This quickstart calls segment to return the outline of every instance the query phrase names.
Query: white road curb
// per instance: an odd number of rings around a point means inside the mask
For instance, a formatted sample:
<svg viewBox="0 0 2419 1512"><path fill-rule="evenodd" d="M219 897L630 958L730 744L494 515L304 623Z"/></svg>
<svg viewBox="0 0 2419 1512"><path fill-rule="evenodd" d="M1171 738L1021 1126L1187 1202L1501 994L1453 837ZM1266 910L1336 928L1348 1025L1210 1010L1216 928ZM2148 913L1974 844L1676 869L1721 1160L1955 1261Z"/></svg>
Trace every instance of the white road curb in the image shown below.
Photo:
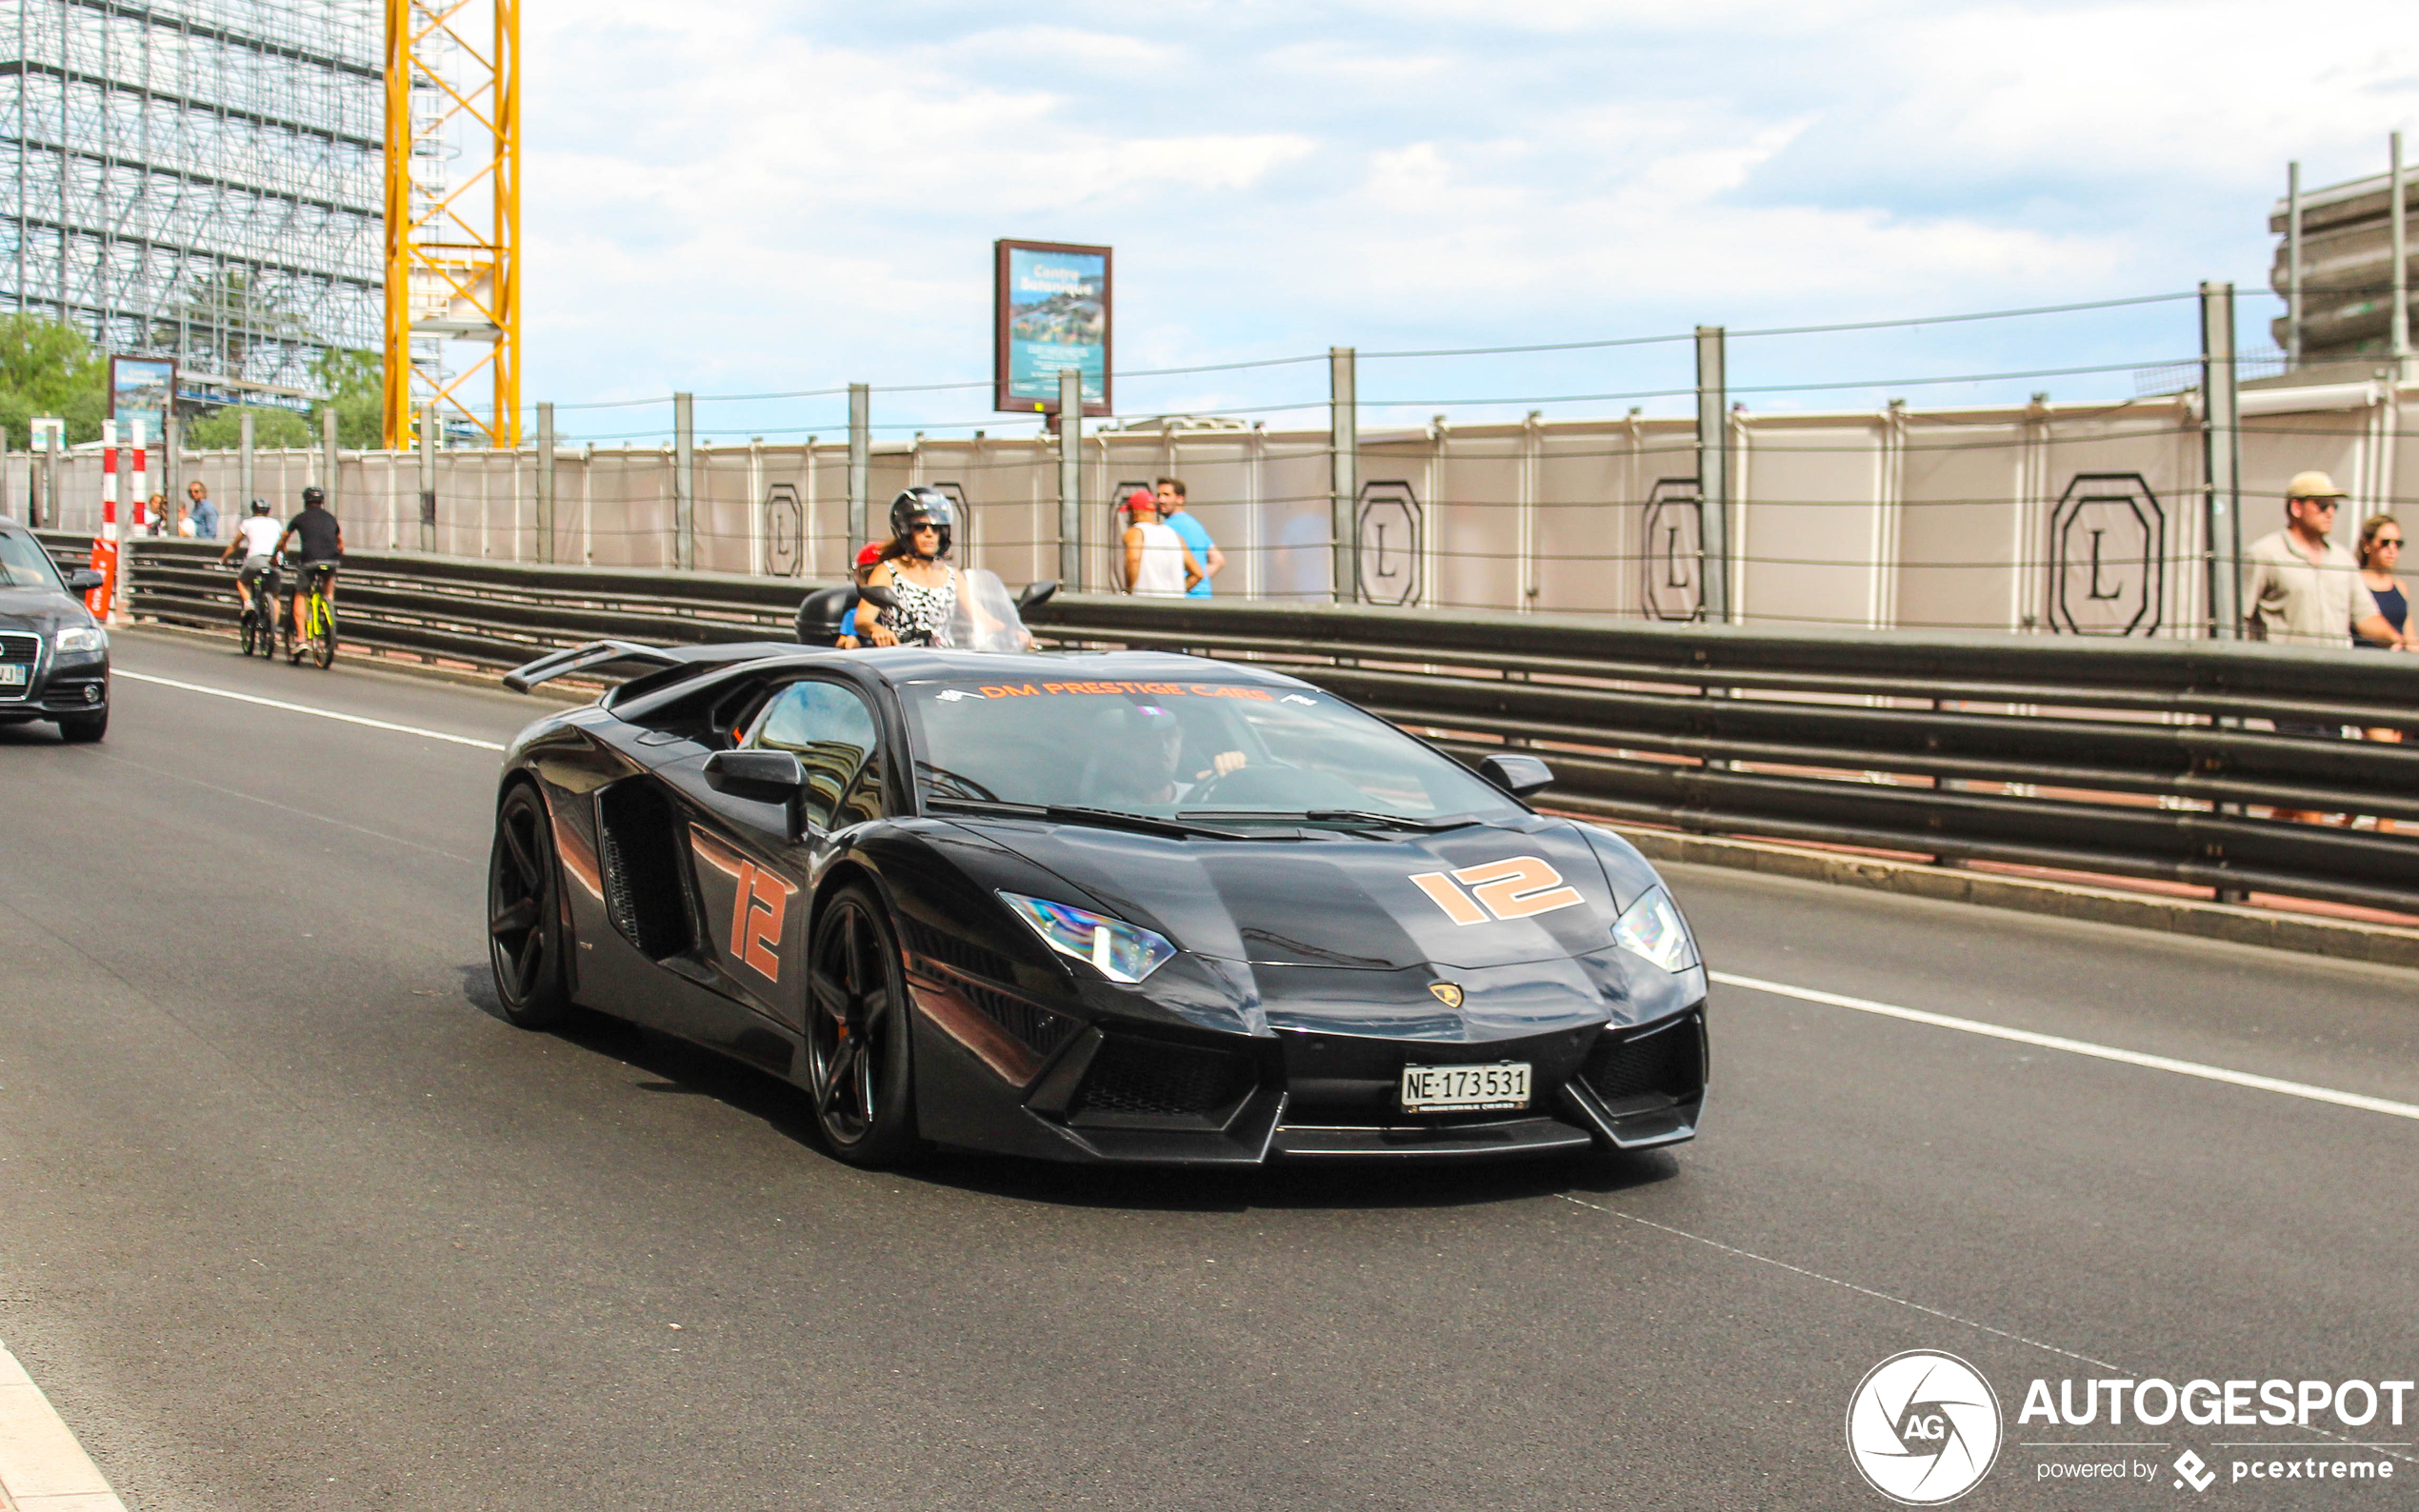
<svg viewBox="0 0 2419 1512"><path fill-rule="evenodd" d="M0 1345L0 1508L22 1512L127 1512L124 1504L90 1460L63 1420L7 1348Z"/></svg>

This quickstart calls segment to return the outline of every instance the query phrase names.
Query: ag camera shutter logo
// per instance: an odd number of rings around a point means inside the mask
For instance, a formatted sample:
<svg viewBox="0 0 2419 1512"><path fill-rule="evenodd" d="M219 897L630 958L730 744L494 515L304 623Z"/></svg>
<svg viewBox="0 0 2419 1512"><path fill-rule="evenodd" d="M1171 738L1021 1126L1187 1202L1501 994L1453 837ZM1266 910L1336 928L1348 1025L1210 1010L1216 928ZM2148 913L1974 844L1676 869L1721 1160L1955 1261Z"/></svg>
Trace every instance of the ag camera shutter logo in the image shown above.
<svg viewBox="0 0 2419 1512"><path fill-rule="evenodd" d="M1904 1505L1931 1506L1953 1502L1981 1482L1993 1464L2002 1442L2002 1419L1997 1400L1987 1381L1969 1363L1952 1355L1918 1350L1894 1355L1869 1370L1852 1394L1845 1431L1851 1458L1867 1482L1884 1496Z"/></svg>

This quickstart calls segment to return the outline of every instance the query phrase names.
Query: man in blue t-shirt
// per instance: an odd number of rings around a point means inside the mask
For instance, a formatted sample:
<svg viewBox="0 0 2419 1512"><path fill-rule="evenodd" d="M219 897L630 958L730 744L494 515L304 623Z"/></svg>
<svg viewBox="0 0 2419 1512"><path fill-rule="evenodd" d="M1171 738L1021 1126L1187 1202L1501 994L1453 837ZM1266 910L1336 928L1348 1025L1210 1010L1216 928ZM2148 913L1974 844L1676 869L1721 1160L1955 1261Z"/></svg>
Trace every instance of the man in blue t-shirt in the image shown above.
<svg viewBox="0 0 2419 1512"><path fill-rule="evenodd" d="M1188 596L1211 596L1211 580L1224 565L1225 559L1205 527L1187 507L1187 487L1182 481L1162 476L1155 484L1160 522L1175 530L1202 568L1202 576L1188 591Z"/></svg>

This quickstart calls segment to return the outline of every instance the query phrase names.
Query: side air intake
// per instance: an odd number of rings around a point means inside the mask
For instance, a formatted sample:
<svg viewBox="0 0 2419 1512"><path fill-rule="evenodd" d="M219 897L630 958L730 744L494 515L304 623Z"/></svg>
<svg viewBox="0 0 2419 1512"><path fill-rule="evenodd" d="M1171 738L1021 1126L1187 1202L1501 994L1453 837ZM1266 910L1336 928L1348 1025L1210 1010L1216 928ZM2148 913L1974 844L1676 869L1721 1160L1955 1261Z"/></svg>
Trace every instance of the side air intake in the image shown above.
<svg viewBox="0 0 2419 1512"><path fill-rule="evenodd" d="M674 819L669 801L641 779L610 786L598 793L599 848L607 911L616 929L646 956L659 961L690 948L694 942L680 867L685 864L675 841Z"/></svg>

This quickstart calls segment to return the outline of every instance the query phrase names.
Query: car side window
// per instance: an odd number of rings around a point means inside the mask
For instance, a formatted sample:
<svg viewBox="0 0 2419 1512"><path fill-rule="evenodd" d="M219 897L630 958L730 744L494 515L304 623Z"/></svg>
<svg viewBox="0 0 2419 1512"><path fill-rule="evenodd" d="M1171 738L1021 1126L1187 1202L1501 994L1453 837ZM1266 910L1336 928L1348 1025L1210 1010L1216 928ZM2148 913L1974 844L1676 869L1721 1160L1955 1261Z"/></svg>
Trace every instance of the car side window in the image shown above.
<svg viewBox="0 0 2419 1512"><path fill-rule="evenodd" d="M818 828L831 828L836 809L877 747L876 725L864 700L845 686L830 682L808 680L795 683L779 692L765 708L747 743L750 747L795 753L809 777L805 817Z"/></svg>

